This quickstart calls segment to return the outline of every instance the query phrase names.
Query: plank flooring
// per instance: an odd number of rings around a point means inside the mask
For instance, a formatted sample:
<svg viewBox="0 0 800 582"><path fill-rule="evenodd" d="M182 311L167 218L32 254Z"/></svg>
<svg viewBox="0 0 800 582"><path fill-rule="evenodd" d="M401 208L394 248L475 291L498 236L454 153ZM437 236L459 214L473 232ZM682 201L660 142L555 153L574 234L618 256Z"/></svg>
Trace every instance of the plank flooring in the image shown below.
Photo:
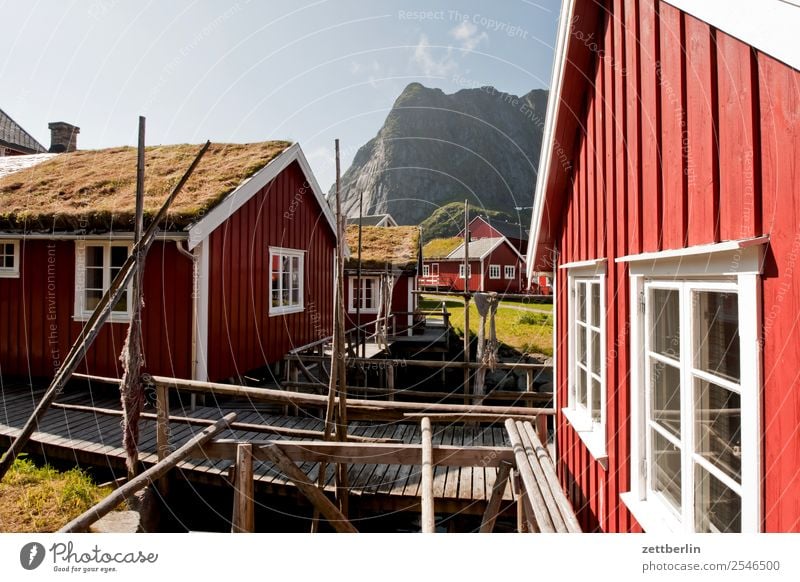
<svg viewBox="0 0 800 582"><path fill-rule="evenodd" d="M81 465L108 468L119 472L124 466L125 455L122 445L121 417L82 411L51 408L41 422L28 447L30 451ZM383 464L376 458L377 464L351 464L348 469L350 494L356 496L414 498L419 494L421 471L420 466ZM496 477L495 468L473 467L436 467L434 473L434 495L436 499L461 503L485 502ZM171 415L214 420L235 409L240 422L322 431L322 420L307 415L293 416L272 415L251 407L199 406L193 411L178 404L171 409ZM0 389L0 447L6 447L22 428L43 393L42 389L20 384L5 384ZM449 425L434 425L433 443L437 444L509 446L502 427L467 428ZM421 443L419 424L353 422L349 432L363 436L393 438L408 443ZM177 467L188 480L210 483L225 481L232 460L194 458L183 462ZM256 486L284 489L278 493L291 494L295 487L270 463L262 462L255 465ZM57 402L120 410L119 400L107 395L95 395L87 392L62 394ZM156 462L156 420L143 419L140 428L140 460L148 465ZM205 428L172 421L170 425L170 444L173 450ZM277 437L263 433L228 429L219 438L243 440L265 440L271 438L312 440L307 438ZM319 471L319 463L306 462L298 466L315 482ZM329 465L326 474L326 489L333 490L333 466ZM512 499L509 487L504 499Z"/></svg>

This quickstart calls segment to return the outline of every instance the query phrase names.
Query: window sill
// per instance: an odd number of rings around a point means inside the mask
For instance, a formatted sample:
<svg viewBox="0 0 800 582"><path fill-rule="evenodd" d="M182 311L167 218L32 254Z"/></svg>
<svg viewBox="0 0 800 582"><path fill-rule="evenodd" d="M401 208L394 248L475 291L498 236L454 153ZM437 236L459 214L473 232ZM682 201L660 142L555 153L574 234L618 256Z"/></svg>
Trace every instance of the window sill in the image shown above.
<svg viewBox="0 0 800 582"><path fill-rule="evenodd" d="M676 533L681 531L679 526L674 519L668 519L664 512L655 506L653 501L642 500L633 492L620 493L620 499L646 533Z"/></svg>
<svg viewBox="0 0 800 582"><path fill-rule="evenodd" d="M0 278L19 278L19 271L7 270L0 270Z"/></svg>
<svg viewBox="0 0 800 582"><path fill-rule="evenodd" d="M591 455L601 466L604 470L608 470L608 457L606 449L605 436L605 429L604 425L594 423L590 420L575 410L570 408L562 408L561 411L573 428Z"/></svg>
<svg viewBox="0 0 800 582"><path fill-rule="evenodd" d="M297 306L299 307L275 308L270 308L269 313L270 317L290 314L304 312L304 306Z"/></svg>
<svg viewBox="0 0 800 582"><path fill-rule="evenodd" d="M107 317L106 322L117 323L129 323L131 320L131 314L127 313L113 313ZM89 312L87 313L81 313L73 315L73 320L80 322L87 322L91 317L93 313Z"/></svg>
<svg viewBox="0 0 800 582"><path fill-rule="evenodd" d="M353 308L348 308L348 313L354 315L358 313L362 315L374 315L378 314L378 310L376 309L364 309L362 308L359 313L359 311Z"/></svg>

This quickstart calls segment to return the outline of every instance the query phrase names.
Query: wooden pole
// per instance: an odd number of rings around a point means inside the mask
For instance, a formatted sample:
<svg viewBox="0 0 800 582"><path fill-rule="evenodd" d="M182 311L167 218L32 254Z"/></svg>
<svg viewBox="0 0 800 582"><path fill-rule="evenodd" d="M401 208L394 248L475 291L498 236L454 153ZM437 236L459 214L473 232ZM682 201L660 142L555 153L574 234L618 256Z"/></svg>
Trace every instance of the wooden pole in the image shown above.
<svg viewBox="0 0 800 582"><path fill-rule="evenodd" d="M112 282L65 357L44 395L20 433L0 460L0 481L4 477L13 462L25 446L52 403L61 392L75 370L82 360L125 290L133 275L136 254L141 252L145 255L155 238L159 224L165 216L170 206L189 178L210 146L210 142L206 142L160 209L158 213Z"/></svg>
<svg viewBox="0 0 800 582"><path fill-rule="evenodd" d="M513 419L509 419L504 423L513 448L516 461L516 467L522 479L523 491L527 494L521 497L526 497L531 506L533 513L530 519L542 533L555 533L555 529L548 511L545 500L538 486L533 470L526 454L523 442Z"/></svg>
<svg viewBox="0 0 800 582"><path fill-rule="evenodd" d="M168 387L159 384L156 388L156 398L157 418L156 422L157 446L157 456L159 462L163 460L170 454L169 433L169 396ZM167 495L167 479L163 478L157 485L162 497Z"/></svg>
<svg viewBox="0 0 800 582"><path fill-rule="evenodd" d="M430 419L426 417L421 419L422 443L421 460L422 464L421 471L421 528L423 533L435 533L434 497L433 484L433 460L432 431Z"/></svg>
<svg viewBox="0 0 800 582"><path fill-rule="evenodd" d="M502 462L499 468L486 509L483 516L480 528L480 533L492 533L500 508L503 496L507 486L512 465L506 462Z"/></svg>
<svg viewBox="0 0 800 582"><path fill-rule="evenodd" d="M307 476L285 455L276 444L262 449L263 454L279 468L295 485L327 520L336 531L342 533L357 533L356 529L347 519L344 515L324 494L321 490L309 481Z"/></svg>
<svg viewBox="0 0 800 582"><path fill-rule="evenodd" d="M464 289L465 293L464 300L464 363L469 365L470 359L470 324L469 297L471 279L470 274L469 249L470 236L469 229L469 210L468 201L465 199L464 210ZM464 391L464 405L468 405L471 401L469 394L469 381L470 373L469 368L465 366L464 371L463 387Z"/></svg>
<svg viewBox="0 0 800 582"><path fill-rule="evenodd" d="M254 531L254 481L253 466L252 443L240 443L237 448L235 468L234 499L232 526L231 533L249 533Z"/></svg>
<svg viewBox="0 0 800 582"><path fill-rule="evenodd" d="M347 441L347 390L345 340L344 285L344 247L346 243L345 228L345 219L342 211L341 196L340 144L337 138L335 142L336 164L336 180L337 224L339 235L339 243L337 247L337 293L338 297L335 306L339 313L339 326L335 331L339 336L340 352L337 356L341 358L341 365L337 368L338 378L338 392L339 396L336 435L337 441ZM347 463L339 463L336 469L336 497L339 503L339 507L344 516L348 516L348 487Z"/></svg>
<svg viewBox="0 0 800 582"><path fill-rule="evenodd" d="M116 508L119 504L139 490L156 481L183 460L191 455L196 447L204 444L212 439L216 435L227 428L229 424L235 421L238 416L233 412L226 415L211 426L205 429L163 460L114 491L100 502L61 528L57 533L73 533L84 532L95 522Z"/></svg>
<svg viewBox="0 0 800 582"><path fill-rule="evenodd" d="M538 458L535 453L532 443L521 422L517 422L516 425L528 458L531 469L538 484L537 489L539 490L544 501L547 513L550 518L557 533L567 533L567 528L555 499L551 488L547 482Z"/></svg>

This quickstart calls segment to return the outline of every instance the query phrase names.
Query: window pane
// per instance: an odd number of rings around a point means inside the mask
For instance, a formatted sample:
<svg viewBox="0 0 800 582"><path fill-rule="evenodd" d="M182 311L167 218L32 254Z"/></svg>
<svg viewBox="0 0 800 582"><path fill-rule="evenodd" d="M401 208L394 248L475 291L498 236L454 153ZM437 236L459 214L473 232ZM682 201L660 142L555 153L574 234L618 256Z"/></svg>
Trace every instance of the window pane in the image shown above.
<svg viewBox="0 0 800 582"><path fill-rule="evenodd" d="M741 532L741 497L729 488L699 464L695 464L695 531L700 532Z"/></svg>
<svg viewBox="0 0 800 582"><path fill-rule="evenodd" d="M577 316L578 320L585 322L587 321L586 316L586 284L580 283L576 286L577 296L577 307L578 305Z"/></svg>
<svg viewBox="0 0 800 582"><path fill-rule="evenodd" d="M87 268L85 272L85 289L103 289L103 272L102 268Z"/></svg>
<svg viewBox="0 0 800 582"><path fill-rule="evenodd" d="M587 407L587 373L579 367L576 371L577 375L576 380L576 397L577 403L583 406L583 407Z"/></svg>
<svg viewBox="0 0 800 582"><path fill-rule="evenodd" d="M651 291L651 301L650 305L652 316L651 349L655 352L678 360L680 356L680 329L679 294L677 290L655 289Z"/></svg>
<svg viewBox="0 0 800 582"><path fill-rule="evenodd" d="M115 312L127 312L127 290L121 295L119 300L112 310Z"/></svg>
<svg viewBox="0 0 800 582"><path fill-rule="evenodd" d="M655 491L662 493L666 499L676 510L680 511L681 503L681 486L682 481L681 466L681 451L662 435L651 428L652 447L651 488Z"/></svg>
<svg viewBox="0 0 800 582"><path fill-rule="evenodd" d="M6 243L4 246L5 252L4 250L4 254L13 256L14 252L14 245L11 243Z"/></svg>
<svg viewBox="0 0 800 582"><path fill-rule="evenodd" d="M601 311L600 300L600 287L598 283L590 284L591 299L592 309L591 322L593 326L598 327L600 326L600 315Z"/></svg>
<svg viewBox="0 0 800 582"><path fill-rule="evenodd" d="M103 267L103 247L97 246L87 246L85 250L86 266L89 267Z"/></svg>
<svg viewBox="0 0 800 582"><path fill-rule="evenodd" d="M696 366L700 369L727 379L738 382L740 378L740 352L738 328L738 297L736 293L704 292L696 293L696 310L694 315L697 331Z"/></svg>
<svg viewBox="0 0 800 582"><path fill-rule="evenodd" d="M292 298L291 296L292 305L297 306L301 305L300 304L300 293L299 288L294 288L292 291Z"/></svg>
<svg viewBox="0 0 800 582"><path fill-rule="evenodd" d="M88 311L93 311L99 303L102 297L102 291L98 290L87 290L85 296L85 309Z"/></svg>
<svg viewBox="0 0 800 582"><path fill-rule="evenodd" d="M4 262L3 266L10 269L14 267L14 256L12 255L8 255L4 257Z"/></svg>
<svg viewBox="0 0 800 582"><path fill-rule="evenodd" d="M280 292L276 285L272 291L272 307L279 307L280 305Z"/></svg>
<svg viewBox="0 0 800 582"><path fill-rule="evenodd" d="M651 358L650 366L651 406L651 419L663 426L669 432L679 438L681 434L680 417L681 398L680 393L680 372L678 368L661 362Z"/></svg>
<svg viewBox="0 0 800 582"><path fill-rule="evenodd" d="M601 422L601 387L600 383L596 380L592 378L592 397L591 414L593 422Z"/></svg>
<svg viewBox="0 0 800 582"><path fill-rule="evenodd" d="M576 334L577 352L576 356L578 361L579 362L585 365L587 364L586 330L586 329L578 324L575 329Z"/></svg>
<svg viewBox="0 0 800 582"><path fill-rule="evenodd" d="M741 441L740 428L741 424L740 395L705 381L695 380L695 412L696 452L737 481L741 481Z"/></svg>
<svg viewBox="0 0 800 582"><path fill-rule="evenodd" d="M119 246L111 246L111 266L118 268L122 266L127 258L128 254L128 248Z"/></svg>
<svg viewBox="0 0 800 582"><path fill-rule="evenodd" d="M601 373L601 336L599 332L594 331L590 331L592 358L592 372L598 375Z"/></svg>

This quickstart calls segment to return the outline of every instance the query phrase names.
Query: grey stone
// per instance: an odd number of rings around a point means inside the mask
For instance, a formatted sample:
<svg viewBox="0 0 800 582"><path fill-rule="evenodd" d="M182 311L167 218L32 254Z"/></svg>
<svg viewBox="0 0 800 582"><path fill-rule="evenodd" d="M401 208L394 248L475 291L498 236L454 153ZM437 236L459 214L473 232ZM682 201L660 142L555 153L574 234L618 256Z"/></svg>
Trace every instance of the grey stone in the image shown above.
<svg viewBox="0 0 800 582"><path fill-rule="evenodd" d="M134 511L111 512L90 526L90 533L138 533L140 524L140 516L138 512Z"/></svg>

